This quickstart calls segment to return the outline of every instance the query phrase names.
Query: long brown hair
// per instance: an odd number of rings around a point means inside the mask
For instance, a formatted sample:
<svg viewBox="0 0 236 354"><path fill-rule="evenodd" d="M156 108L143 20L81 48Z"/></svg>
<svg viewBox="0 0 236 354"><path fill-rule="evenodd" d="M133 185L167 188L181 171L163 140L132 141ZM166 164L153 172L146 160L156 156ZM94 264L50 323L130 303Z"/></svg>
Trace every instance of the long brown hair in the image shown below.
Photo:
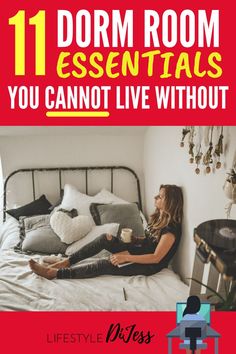
<svg viewBox="0 0 236 354"><path fill-rule="evenodd" d="M157 207L154 213L150 216L149 225L150 230L154 236L159 236L162 229L171 223L176 224L181 224L183 216L183 196L182 189L175 185L171 185L167 184L160 186L159 190L164 189L165 193L164 202L164 209L161 213Z"/></svg>

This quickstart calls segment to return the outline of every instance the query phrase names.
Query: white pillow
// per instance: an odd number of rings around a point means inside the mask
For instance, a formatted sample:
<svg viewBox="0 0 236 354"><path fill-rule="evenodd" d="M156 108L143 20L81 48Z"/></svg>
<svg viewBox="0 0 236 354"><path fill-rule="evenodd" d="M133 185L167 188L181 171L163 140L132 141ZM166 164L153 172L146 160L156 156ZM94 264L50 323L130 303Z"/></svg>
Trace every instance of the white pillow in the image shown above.
<svg viewBox="0 0 236 354"><path fill-rule="evenodd" d="M96 195L96 199L100 202L106 204L110 204L108 203L115 204L129 204L129 202L118 197L114 194L104 188Z"/></svg>
<svg viewBox="0 0 236 354"><path fill-rule="evenodd" d="M110 224L105 224L97 226L94 226L90 232L82 239L75 242L69 246L68 247L65 252L68 256L74 253L80 249L84 246L92 241L102 234L104 233L108 233L114 235L112 236L116 236L119 228L119 224L115 223L108 223Z"/></svg>
<svg viewBox="0 0 236 354"><path fill-rule="evenodd" d="M73 186L67 183L64 188L64 194L62 202L59 207L67 210L76 209L80 215L86 215L91 217L91 224L96 225L91 215L89 207L91 203L114 204L129 204L129 202L125 200L118 197L104 188L98 193L94 196L89 196L80 192ZM147 224L145 217L141 211L140 214L143 223L143 227L146 228Z"/></svg>
<svg viewBox="0 0 236 354"><path fill-rule="evenodd" d="M80 239L86 235L92 228L91 218L89 216L79 215L73 218L64 212L60 211L55 211L57 212L53 213L50 219L50 224L53 230L61 240L63 243L70 244Z"/></svg>
<svg viewBox="0 0 236 354"><path fill-rule="evenodd" d="M79 215L84 215L91 216L89 209L90 204L94 201L94 197L89 196L79 191L73 186L67 183L64 187L64 194L60 207L61 208L68 210L70 210L74 208L77 209Z"/></svg>
<svg viewBox="0 0 236 354"><path fill-rule="evenodd" d="M77 190L77 188L67 183L64 187L64 195L61 204L58 208L62 208L68 210L70 210L74 208L77 210L79 215L85 215L90 216L92 225L96 225L91 215L90 210L90 204L93 203L105 203L103 204L113 203L114 197L116 197L117 203L129 203L115 196L111 193L104 189L100 192L94 196L89 196Z"/></svg>

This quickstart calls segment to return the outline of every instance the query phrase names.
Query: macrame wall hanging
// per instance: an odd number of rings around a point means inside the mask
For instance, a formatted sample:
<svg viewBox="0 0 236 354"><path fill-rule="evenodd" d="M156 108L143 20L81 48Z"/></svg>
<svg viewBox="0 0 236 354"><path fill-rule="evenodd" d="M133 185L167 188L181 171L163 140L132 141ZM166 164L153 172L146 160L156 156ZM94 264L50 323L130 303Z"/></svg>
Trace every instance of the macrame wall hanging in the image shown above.
<svg viewBox="0 0 236 354"><path fill-rule="evenodd" d="M180 146L183 147L187 144L188 145L189 163L195 164L195 174L201 174L201 167L207 175L212 172L215 168L220 169L222 164L221 159L223 152L223 126L218 128L213 126L209 127L205 127L185 126L182 131L182 137L181 141ZM213 140L213 134L217 134L217 139L214 147ZM203 144L207 148L203 152ZM186 143L186 141L188 137L188 142ZM204 144L202 143L204 139Z"/></svg>

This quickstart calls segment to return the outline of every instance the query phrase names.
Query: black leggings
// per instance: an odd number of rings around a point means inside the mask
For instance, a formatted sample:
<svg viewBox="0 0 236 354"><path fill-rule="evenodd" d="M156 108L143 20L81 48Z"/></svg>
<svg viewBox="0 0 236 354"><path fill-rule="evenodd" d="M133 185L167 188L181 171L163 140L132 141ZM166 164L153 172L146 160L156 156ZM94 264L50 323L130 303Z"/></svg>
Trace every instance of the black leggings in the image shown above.
<svg viewBox="0 0 236 354"><path fill-rule="evenodd" d="M114 266L109 259L101 259L86 265L81 264L73 268L65 268L57 270L57 279L73 278L78 279L95 277L101 275L122 275L126 276L137 275L150 275L158 272L165 266L158 264L141 264L135 263L122 267ZM78 251L69 257L70 266L85 259L93 256L105 249L112 253L116 253L128 250L130 254L145 254L154 253L156 246L152 241L146 238L141 244L127 244L122 242L119 238L112 236L107 236L106 234L102 234L93 241L83 247Z"/></svg>

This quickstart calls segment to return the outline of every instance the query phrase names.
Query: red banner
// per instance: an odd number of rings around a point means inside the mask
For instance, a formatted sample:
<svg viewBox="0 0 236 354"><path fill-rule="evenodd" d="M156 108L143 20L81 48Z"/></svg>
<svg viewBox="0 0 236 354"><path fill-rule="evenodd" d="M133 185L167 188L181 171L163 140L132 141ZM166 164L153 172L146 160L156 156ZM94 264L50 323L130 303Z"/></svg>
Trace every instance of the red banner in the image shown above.
<svg viewBox="0 0 236 354"><path fill-rule="evenodd" d="M1 348L9 353L17 352L19 348L27 353L34 352L38 352L50 353L53 351L64 353L90 352L97 353L105 352L110 353L144 353L168 353L168 334L172 329L176 327L176 315L172 312L132 312L128 313L122 312L70 312L66 313L1 313ZM233 351L234 326L236 317L236 313L214 313L213 311L211 325L220 335L218 345L219 353L228 353ZM207 338L205 341L207 345L206 353L211 354L215 353L215 347L216 343L214 338ZM171 345L173 353L182 353L183 351L179 349L180 338L173 337Z"/></svg>
<svg viewBox="0 0 236 354"><path fill-rule="evenodd" d="M218 0L205 2L191 1L191 7L188 1L175 2L139 1L85 1L75 2L70 0L53 2L45 1L36 2L20 1L10 1L4 4L4 9L1 14L0 36L2 45L1 72L1 125L149 125L202 124L229 125L234 123L235 105L234 95L235 89L235 80L232 27L234 22L234 10L232 4Z"/></svg>

